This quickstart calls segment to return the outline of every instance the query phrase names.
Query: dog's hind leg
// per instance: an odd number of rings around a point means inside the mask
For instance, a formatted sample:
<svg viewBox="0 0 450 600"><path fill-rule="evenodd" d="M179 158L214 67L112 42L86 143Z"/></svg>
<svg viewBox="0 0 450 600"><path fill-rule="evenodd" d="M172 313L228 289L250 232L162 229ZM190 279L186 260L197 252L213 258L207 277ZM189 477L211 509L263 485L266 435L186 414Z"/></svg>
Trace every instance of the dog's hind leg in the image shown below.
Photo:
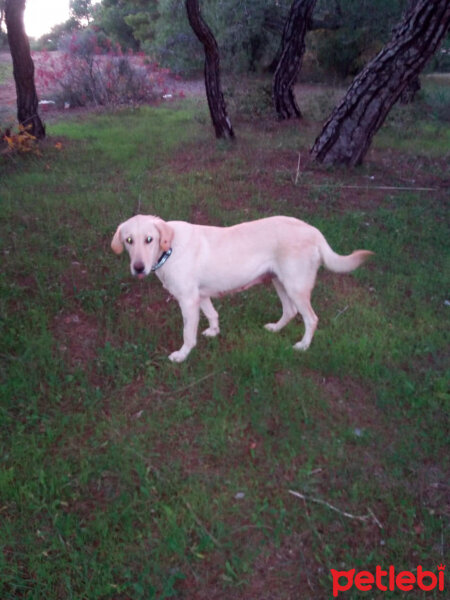
<svg viewBox="0 0 450 600"><path fill-rule="evenodd" d="M304 337L294 345L294 349L301 350L305 350L309 347L318 324L318 318L313 309L310 302L311 294L314 288L316 276L320 263L320 254L317 248L313 248L309 250L306 247L301 256L296 256L292 259L283 263L282 267L282 272L279 277L290 302L301 315L303 319L305 327Z"/></svg>
<svg viewBox="0 0 450 600"><path fill-rule="evenodd" d="M318 318L313 309L310 302L310 292L304 292L294 294L292 298L297 308L303 319L305 327L305 332L303 338L292 347L297 350L307 350L310 345L318 324Z"/></svg>
<svg viewBox="0 0 450 600"><path fill-rule="evenodd" d="M290 298L286 291L285 287L277 277L274 277L272 281L282 304L282 315L278 322L265 324L265 328L269 331L276 332L280 330L295 317L298 311L295 305Z"/></svg>
<svg viewBox="0 0 450 600"><path fill-rule="evenodd" d="M208 337L213 337L219 334L220 330L219 325L219 316L212 303L209 297L201 300L200 307L202 311L208 320L210 326L201 333Z"/></svg>

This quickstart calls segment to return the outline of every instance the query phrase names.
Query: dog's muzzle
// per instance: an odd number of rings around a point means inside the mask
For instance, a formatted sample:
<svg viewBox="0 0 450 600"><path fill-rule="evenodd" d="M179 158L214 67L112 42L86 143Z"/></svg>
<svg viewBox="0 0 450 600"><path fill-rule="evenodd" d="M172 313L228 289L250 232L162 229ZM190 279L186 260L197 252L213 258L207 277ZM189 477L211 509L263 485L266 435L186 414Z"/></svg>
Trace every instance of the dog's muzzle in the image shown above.
<svg viewBox="0 0 450 600"><path fill-rule="evenodd" d="M141 278L145 276L145 264L140 261L139 261L133 264L133 272L137 277Z"/></svg>

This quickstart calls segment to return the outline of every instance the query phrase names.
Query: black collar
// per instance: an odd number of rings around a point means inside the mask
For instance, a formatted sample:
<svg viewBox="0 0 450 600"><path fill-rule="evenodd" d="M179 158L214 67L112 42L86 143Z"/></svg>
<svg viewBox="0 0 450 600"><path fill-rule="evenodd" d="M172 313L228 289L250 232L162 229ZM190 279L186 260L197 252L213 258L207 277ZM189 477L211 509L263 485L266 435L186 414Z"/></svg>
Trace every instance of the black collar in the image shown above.
<svg viewBox="0 0 450 600"><path fill-rule="evenodd" d="M151 269L152 273L153 272L157 270L162 267L169 257L171 256L172 252L172 248L169 248L167 251L163 252L158 261Z"/></svg>

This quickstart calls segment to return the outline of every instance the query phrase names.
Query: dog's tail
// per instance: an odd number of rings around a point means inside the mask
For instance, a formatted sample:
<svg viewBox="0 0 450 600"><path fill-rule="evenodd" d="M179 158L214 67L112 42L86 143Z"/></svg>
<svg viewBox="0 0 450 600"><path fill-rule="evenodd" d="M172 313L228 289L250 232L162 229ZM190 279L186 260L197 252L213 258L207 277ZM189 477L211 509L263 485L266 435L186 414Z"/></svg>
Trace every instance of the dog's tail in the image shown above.
<svg viewBox="0 0 450 600"><path fill-rule="evenodd" d="M323 263L326 268L336 273L347 273L353 271L375 253L367 250L355 250L352 254L344 256L338 254L333 251L325 239L323 237L323 241L320 245L320 251Z"/></svg>

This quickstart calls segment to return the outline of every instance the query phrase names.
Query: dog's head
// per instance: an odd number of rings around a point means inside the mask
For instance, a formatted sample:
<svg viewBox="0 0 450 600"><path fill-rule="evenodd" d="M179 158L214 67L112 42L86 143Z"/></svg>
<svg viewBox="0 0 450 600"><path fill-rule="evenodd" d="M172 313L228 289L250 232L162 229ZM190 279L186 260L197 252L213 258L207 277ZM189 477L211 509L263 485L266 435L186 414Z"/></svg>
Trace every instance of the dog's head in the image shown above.
<svg viewBox="0 0 450 600"><path fill-rule="evenodd" d="M147 215L137 215L119 225L111 243L112 250L117 254L121 254L125 247L130 255L130 268L133 275L143 278L150 273L152 268L157 262L162 252L168 251L171 246L174 233L170 225L158 217Z"/></svg>

